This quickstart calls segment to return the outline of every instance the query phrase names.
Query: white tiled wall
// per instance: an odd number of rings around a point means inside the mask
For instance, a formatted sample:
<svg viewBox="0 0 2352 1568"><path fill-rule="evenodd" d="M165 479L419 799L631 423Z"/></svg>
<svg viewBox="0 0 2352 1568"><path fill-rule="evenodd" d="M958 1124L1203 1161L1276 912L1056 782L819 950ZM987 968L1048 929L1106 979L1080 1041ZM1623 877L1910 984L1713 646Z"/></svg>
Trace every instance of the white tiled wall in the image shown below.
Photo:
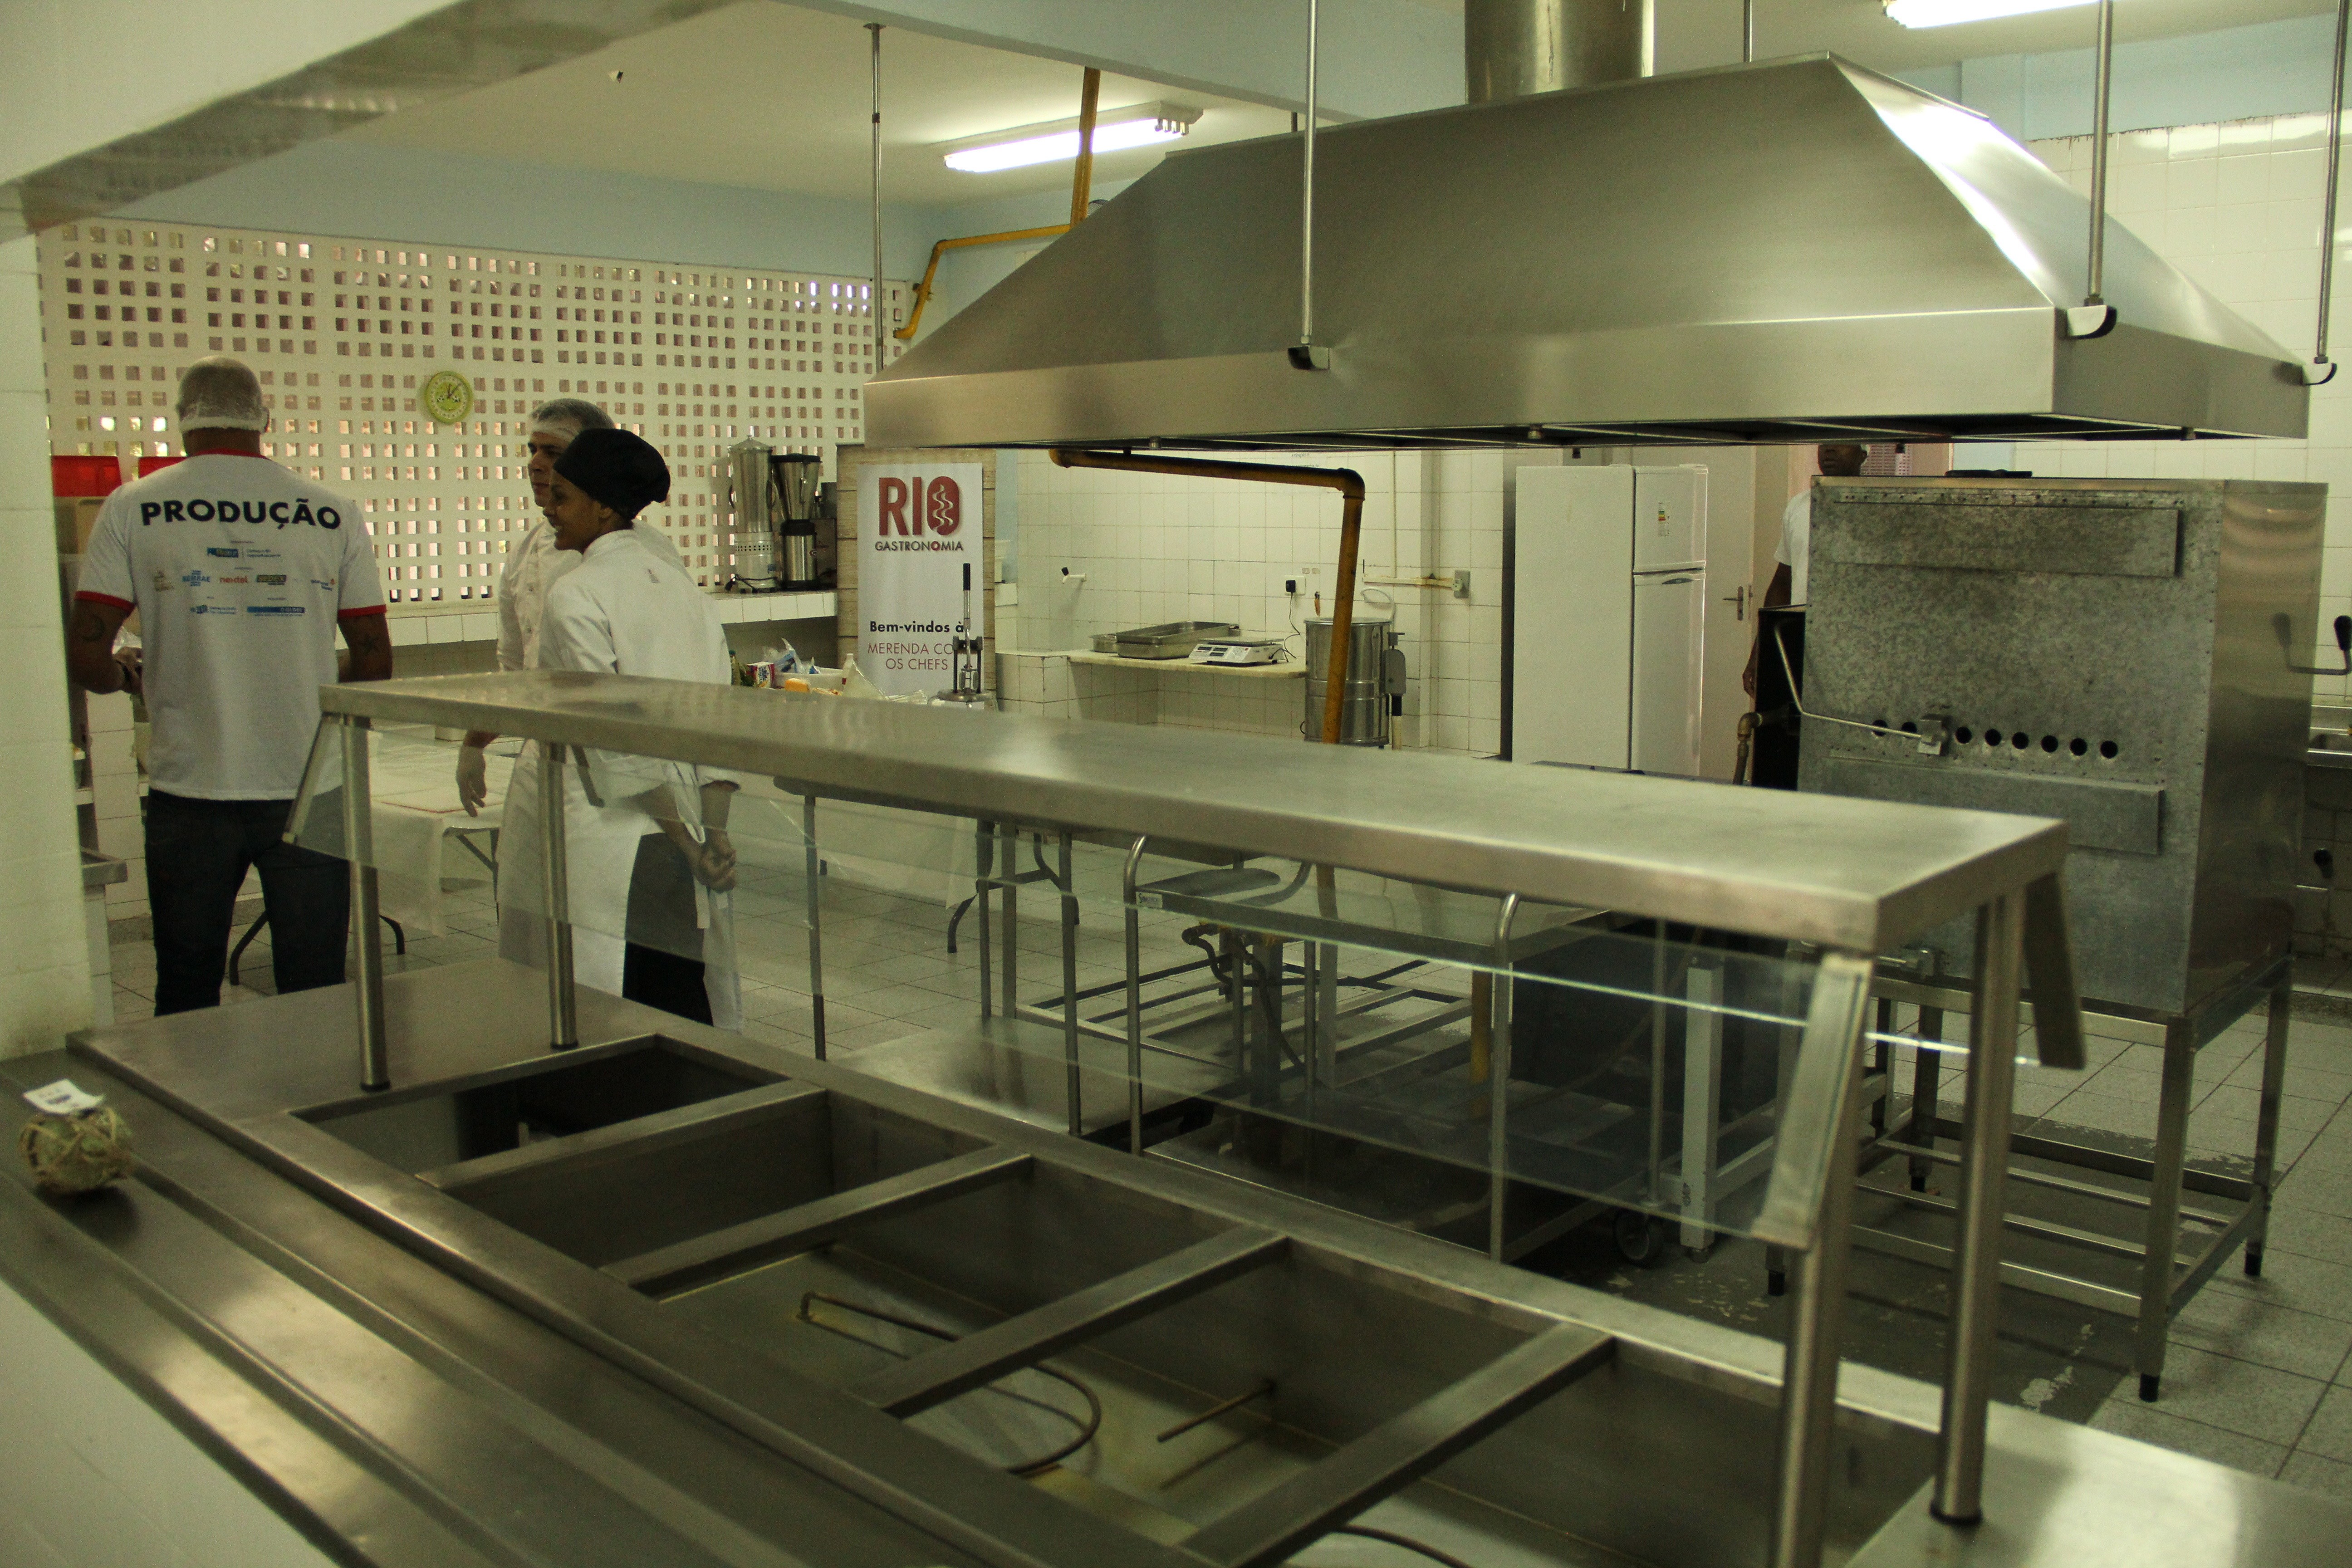
<svg viewBox="0 0 2352 1568"><path fill-rule="evenodd" d="M1184 619L1235 622L1244 634L1286 636L1303 658L1302 626L1319 591L1329 614L1342 505L1335 492L1316 489L1056 468L1044 453L1021 455L1019 616L1005 626L1005 647L1032 650L1086 647L1094 633ZM1411 687L1398 737L1406 745L1490 754L1499 746L1503 491L1507 465L1527 459L1496 452L1412 455L1370 452L1263 460L1357 469L1367 482L1360 570L1364 580L1472 572L1472 595L1465 602L1443 590L1367 586L1357 613L1377 616L1393 610L1408 660ZM1204 675L1160 678L1155 721L1282 731L1301 697L1288 683L1255 684ZM1295 600L1283 592L1286 579L1299 583Z"/></svg>
<svg viewBox="0 0 2352 1568"><path fill-rule="evenodd" d="M1300 733L1306 685L1302 678L1272 678L1195 668L1177 660L1154 670L1074 662L1062 654L1015 651L1001 652L998 661L1000 704L1004 710L1043 716L1287 736Z"/></svg>
<svg viewBox="0 0 2352 1568"><path fill-rule="evenodd" d="M40 304L49 375L49 437L58 455L168 456L178 445L173 388L192 357L219 352L247 359L259 374L275 422L262 450L357 501L366 515L394 616L489 601L504 551L536 523L520 460L527 409L554 395L585 395L663 450L676 481L668 501L650 509L704 584L723 584L731 572L723 489L725 447L743 436L823 457L830 473L837 447L862 433L862 386L872 372L866 281L813 273L691 269L688 266L111 219L60 226L44 235ZM473 417L453 426L418 418L417 388L442 369L471 377ZM887 283L894 310L906 286Z"/></svg>
<svg viewBox="0 0 2352 1568"><path fill-rule="evenodd" d="M2326 116L2298 115L2124 133L2111 140L2109 193L2112 212L2148 244L2299 358L2309 358L2315 334L2325 174ZM2321 626L2352 609L2352 373L2314 391L2309 440L2019 444L2015 467L2067 477L2248 478L2324 482L2333 490L2322 581ZM2087 193L2094 142L2084 136L2032 144L2042 160ZM2352 349L2352 319L2339 286L2333 333L2336 358ZM2347 693L2347 679L2321 677L2314 684L2316 697L2333 700ZM2338 240L2338 284L2352 285L2352 247Z"/></svg>
<svg viewBox="0 0 2352 1568"><path fill-rule="evenodd" d="M34 240L26 238L0 247L0 666L8 675L0 693L0 798L7 802L0 844L0 1054L57 1048L64 1032L88 1023L91 1003L81 895L63 656L60 597L43 422L44 393Z"/></svg>

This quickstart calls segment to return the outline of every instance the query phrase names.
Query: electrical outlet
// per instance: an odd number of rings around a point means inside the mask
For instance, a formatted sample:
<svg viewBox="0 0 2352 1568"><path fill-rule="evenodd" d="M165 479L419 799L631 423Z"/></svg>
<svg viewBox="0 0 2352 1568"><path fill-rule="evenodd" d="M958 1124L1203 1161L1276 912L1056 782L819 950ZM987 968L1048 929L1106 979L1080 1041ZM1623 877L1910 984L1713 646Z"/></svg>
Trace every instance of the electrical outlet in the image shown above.
<svg viewBox="0 0 2352 1568"><path fill-rule="evenodd" d="M1299 584L1297 579L1294 577L1285 579L1284 591L1287 596L1296 597L1299 592Z"/></svg>

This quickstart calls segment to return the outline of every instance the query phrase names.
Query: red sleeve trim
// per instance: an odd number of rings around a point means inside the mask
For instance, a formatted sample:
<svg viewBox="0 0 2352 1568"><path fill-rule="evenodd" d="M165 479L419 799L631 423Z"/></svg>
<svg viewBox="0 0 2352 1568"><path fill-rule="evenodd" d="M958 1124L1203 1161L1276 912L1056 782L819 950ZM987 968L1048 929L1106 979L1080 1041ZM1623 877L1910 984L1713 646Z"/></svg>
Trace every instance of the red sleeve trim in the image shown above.
<svg viewBox="0 0 2352 1568"><path fill-rule="evenodd" d="M75 595L77 600L101 604L126 611L131 611L136 606L131 601L90 591L79 591Z"/></svg>
<svg viewBox="0 0 2352 1568"><path fill-rule="evenodd" d="M372 616L384 616L387 612L385 605L379 605L371 606L362 606L341 609L338 613L338 620L346 620Z"/></svg>

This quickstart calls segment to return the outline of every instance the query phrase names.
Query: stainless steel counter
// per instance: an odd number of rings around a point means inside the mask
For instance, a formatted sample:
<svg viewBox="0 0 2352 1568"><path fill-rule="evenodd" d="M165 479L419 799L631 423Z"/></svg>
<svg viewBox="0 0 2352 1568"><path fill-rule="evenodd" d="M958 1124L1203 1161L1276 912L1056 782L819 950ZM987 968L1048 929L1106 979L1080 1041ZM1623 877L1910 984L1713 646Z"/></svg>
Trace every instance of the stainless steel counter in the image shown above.
<svg viewBox="0 0 2352 1568"><path fill-rule="evenodd" d="M1372 766L1346 749L1303 746L1286 739L994 715L983 725L946 710L618 677L537 671L322 687L327 715L446 724L772 775L823 795L938 809L944 800L965 816L1182 840L1535 900L1609 908L1687 923L1875 952L1973 910L1999 889L2055 872L2066 855L2063 826L2047 820L1569 770L1504 768L1455 757L1383 752Z"/></svg>
<svg viewBox="0 0 2352 1568"><path fill-rule="evenodd" d="M1466 1252L1157 1161L1141 1161L583 993L581 1049L547 1051L541 977L493 961L388 980L394 1092L352 1095L352 998L342 987L93 1032L73 1054L8 1064L24 1083L68 1072L110 1093L139 1130L145 1164L120 1191L85 1203L48 1203L16 1180L0 1186L0 1273L312 1536L371 1563L1152 1563L1270 1562L1330 1465L1442 1395L1459 1422L1465 1384L1502 1368L1550 1394L1366 1516L1482 1563L1734 1563L1761 1561L1780 1352L1774 1344L1496 1266ZM2352 1509L2218 1467L2011 1409L1993 1412L1984 1525L1957 1531L1927 1517L1937 1391L1852 1365L1840 1377L1830 1557L1858 1564L2288 1565L2340 1562ZM953 1405L903 1421L888 1413L951 1381L932 1354L899 1363L810 1325L810 1289L905 1302L970 1334L954 1351L981 1364L1055 1311L1213 1242L1230 1258L1191 1299L1057 1346L1055 1362L1098 1384L1108 1415L1094 1447L1031 1481L1003 1474ZM1170 1446L1150 1431L1268 1378L1262 1415L1227 1416ZM799 1203L772 1220L729 1219L743 1193Z"/></svg>

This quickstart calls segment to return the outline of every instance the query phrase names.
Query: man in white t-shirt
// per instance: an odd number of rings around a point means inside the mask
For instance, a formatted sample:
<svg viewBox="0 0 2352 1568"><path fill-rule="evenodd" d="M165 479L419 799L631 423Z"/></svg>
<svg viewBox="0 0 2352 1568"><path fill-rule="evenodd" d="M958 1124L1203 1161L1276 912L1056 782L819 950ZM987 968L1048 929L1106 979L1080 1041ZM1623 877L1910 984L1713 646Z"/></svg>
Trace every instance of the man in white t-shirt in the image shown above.
<svg viewBox="0 0 2352 1568"><path fill-rule="evenodd" d="M354 503L259 456L268 414L254 372L232 358L200 359L183 374L177 405L186 459L112 493L100 514L84 558L68 636L68 670L88 691L143 694L152 726L145 829L146 870L158 971L154 1010L160 1015L217 1005L236 897L249 869L258 868L271 929L276 984L281 994L343 980L350 880L344 861L281 842L320 718L319 687L338 680L337 629L351 652L350 680L385 679L393 666L382 590L367 530ZM134 608L139 613L142 650L115 652L117 635Z"/></svg>
<svg viewBox="0 0 2352 1568"><path fill-rule="evenodd" d="M1783 513L1781 538L1775 553L1776 568L1761 601L1761 608L1809 604L1810 523L1813 487L1809 483L1788 504ZM1868 455L1866 446L1842 443L1820 445L1816 453L1821 475L1834 477L1860 476ZM1755 694L1758 652L1754 646L1742 682L1750 698Z"/></svg>

